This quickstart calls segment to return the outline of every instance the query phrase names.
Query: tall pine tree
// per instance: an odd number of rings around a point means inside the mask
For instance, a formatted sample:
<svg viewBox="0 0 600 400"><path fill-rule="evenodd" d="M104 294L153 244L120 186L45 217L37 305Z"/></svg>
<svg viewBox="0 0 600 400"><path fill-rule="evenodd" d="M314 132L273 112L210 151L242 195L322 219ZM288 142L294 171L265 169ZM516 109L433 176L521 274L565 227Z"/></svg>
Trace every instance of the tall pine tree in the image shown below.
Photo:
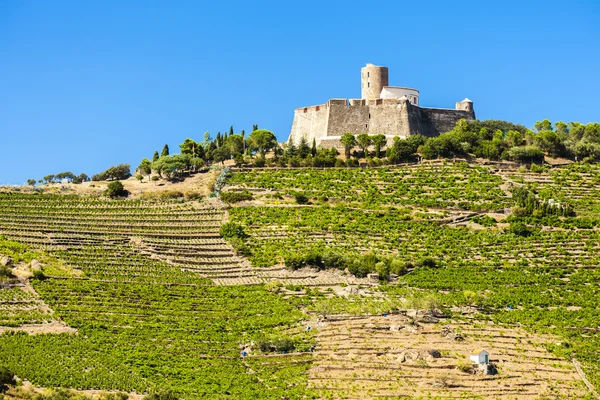
<svg viewBox="0 0 600 400"><path fill-rule="evenodd" d="M155 151L152 159L153 162L158 160L159 159L159 155L158 151Z"/></svg>
<svg viewBox="0 0 600 400"><path fill-rule="evenodd" d="M316 156L317 151L316 140L314 137L313 139L311 151L311 154L313 157Z"/></svg>

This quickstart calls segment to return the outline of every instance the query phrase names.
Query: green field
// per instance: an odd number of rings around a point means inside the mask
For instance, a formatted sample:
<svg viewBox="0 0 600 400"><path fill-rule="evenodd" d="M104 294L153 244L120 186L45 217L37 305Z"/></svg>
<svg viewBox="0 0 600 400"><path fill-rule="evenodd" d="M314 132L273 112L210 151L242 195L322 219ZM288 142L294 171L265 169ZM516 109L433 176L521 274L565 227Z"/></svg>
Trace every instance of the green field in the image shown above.
<svg viewBox="0 0 600 400"><path fill-rule="evenodd" d="M212 208L206 202L115 200L67 195L0 193L0 251L24 262L42 259L44 275L29 279L39 298L13 287L0 290L1 326L12 327L56 319L77 330L76 334L45 334L5 333L0 335L0 364L36 385L89 389L107 389L145 393L168 388L182 398L294 398L328 396L328 392L309 389L309 371L316 361L311 351L318 345L314 333L303 328L314 310L336 314L362 314L400 311L408 298L413 308L439 307L460 321L462 307L473 307L479 312L477 319L554 335L558 344L546 346L561 360L579 359L590 381L600 388L599 348L599 281L600 167L579 164L536 172L523 169L501 170L494 166L447 162L372 169L262 169L232 172L224 191L249 191L255 200L235 204L228 210ZM354 260L350 272L361 277L394 263L402 265L402 273L380 281L378 298L335 296L327 289L306 291L292 295L273 284L242 286L216 286L205 272L240 269L240 258L218 233L225 219L242 226L246 236L233 244L257 268L281 265L295 257L316 268L330 268L329 263L313 264L334 253ZM571 205L575 215L565 216L538 211L514 215L518 203L510 195L521 185L534 193L538 206L550 199ZM54 311L51 316L41 314L26 304L43 302ZM297 205L294 196L299 193L308 197L308 204ZM251 348L246 357L240 357L243 348Z"/></svg>

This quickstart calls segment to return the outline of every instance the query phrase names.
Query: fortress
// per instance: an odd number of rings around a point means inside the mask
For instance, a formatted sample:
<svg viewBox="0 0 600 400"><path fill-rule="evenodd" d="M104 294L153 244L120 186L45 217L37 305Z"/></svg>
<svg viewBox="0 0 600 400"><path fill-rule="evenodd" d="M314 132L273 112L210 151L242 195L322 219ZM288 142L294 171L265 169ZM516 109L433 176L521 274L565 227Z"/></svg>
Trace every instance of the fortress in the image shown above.
<svg viewBox="0 0 600 400"><path fill-rule="evenodd" d="M419 134L431 137L452 130L459 119L474 120L475 116L472 100L467 99L456 103L456 109L423 108L419 106L419 90L388 85L388 67L367 64L361 71L361 99L331 99L325 104L295 109L292 127L288 141L298 144L303 136L310 144L314 140L323 147L334 147L341 148L340 137L347 132L355 134L366 133L372 135L385 134L389 142L396 136L403 138L413 134Z"/></svg>

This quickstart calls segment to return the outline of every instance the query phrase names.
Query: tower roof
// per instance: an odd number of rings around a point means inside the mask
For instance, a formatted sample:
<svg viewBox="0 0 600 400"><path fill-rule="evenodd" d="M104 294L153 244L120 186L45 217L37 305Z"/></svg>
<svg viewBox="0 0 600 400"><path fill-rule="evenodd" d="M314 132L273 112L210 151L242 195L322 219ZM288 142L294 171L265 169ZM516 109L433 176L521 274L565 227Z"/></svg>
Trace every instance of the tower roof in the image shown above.
<svg viewBox="0 0 600 400"><path fill-rule="evenodd" d="M473 101L468 98L466 98L460 102L464 102L473 103Z"/></svg>

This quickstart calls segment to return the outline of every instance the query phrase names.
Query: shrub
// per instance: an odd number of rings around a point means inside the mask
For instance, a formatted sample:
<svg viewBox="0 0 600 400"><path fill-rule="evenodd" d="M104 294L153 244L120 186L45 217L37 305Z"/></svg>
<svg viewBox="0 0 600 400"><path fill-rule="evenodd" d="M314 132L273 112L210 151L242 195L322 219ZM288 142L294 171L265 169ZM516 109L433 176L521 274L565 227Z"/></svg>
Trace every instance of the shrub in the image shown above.
<svg viewBox="0 0 600 400"><path fill-rule="evenodd" d="M254 198L252 194L247 190L245 190L241 192L234 192L236 191L228 192L221 192L220 195L221 200L222 200L227 203L235 203L243 201L253 200Z"/></svg>
<svg viewBox="0 0 600 400"><path fill-rule="evenodd" d="M157 392L155 392L144 397L143 400L178 400L178 397L170 390L164 390L164 389Z"/></svg>
<svg viewBox="0 0 600 400"><path fill-rule="evenodd" d="M259 157L254 160L254 166L256 167L260 167L260 168L264 167L266 163L266 159L263 157Z"/></svg>
<svg viewBox="0 0 600 400"><path fill-rule="evenodd" d="M233 238L244 239L248 237L244 230L243 226L232 222L229 222L222 225L219 232L222 237L228 239Z"/></svg>
<svg viewBox="0 0 600 400"><path fill-rule="evenodd" d="M517 221L513 221L512 223L511 221L508 230L508 232L518 236L525 237L529 236L533 233L531 229L525 224L522 222Z"/></svg>
<svg viewBox="0 0 600 400"><path fill-rule="evenodd" d="M473 365L471 362L462 360L457 363L457 368L461 371L467 373L471 373L473 369Z"/></svg>
<svg viewBox="0 0 600 400"><path fill-rule="evenodd" d="M429 257L424 257L416 261L415 265L418 267L434 268L438 267L438 263L433 258Z"/></svg>
<svg viewBox="0 0 600 400"><path fill-rule="evenodd" d="M0 277L8 278L12 277L12 271L10 267L6 266L0 266Z"/></svg>
<svg viewBox="0 0 600 400"><path fill-rule="evenodd" d="M285 266L293 270L296 270L302 268L306 266L306 262L304 257L301 255L296 253L292 253L287 255L284 260Z"/></svg>
<svg viewBox="0 0 600 400"><path fill-rule="evenodd" d="M116 166L112 166L105 171L101 173L92 176L92 181L113 180L123 180L131 177L130 164L121 164Z"/></svg>
<svg viewBox="0 0 600 400"><path fill-rule="evenodd" d="M251 256L251 251L248 245L247 246L243 239L236 237L231 237L233 238L229 238L229 243L231 244L237 255L241 255L242 256L247 257Z"/></svg>
<svg viewBox="0 0 600 400"><path fill-rule="evenodd" d="M308 204L309 200L307 196L301 193L297 193L293 195L297 204Z"/></svg>
<svg viewBox="0 0 600 400"><path fill-rule="evenodd" d="M406 272L407 268L407 264L402 261L402 260L395 258L390 261L390 273L398 275L402 275Z"/></svg>
<svg viewBox="0 0 600 400"><path fill-rule="evenodd" d="M15 374L4 367L0 367L0 393L4 393L11 385L16 385L16 380L15 382L14 376Z"/></svg>
<svg viewBox="0 0 600 400"><path fill-rule="evenodd" d="M482 215L484 216L477 216L472 219L472 222L479 224L483 226L488 227L494 226L498 223L497 222L494 218L487 215Z"/></svg>
<svg viewBox="0 0 600 400"><path fill-rule="evenodd" d="M164 200L175 199L184 198L185 196L183 192L175 190L168 190L160 192L159 197L160 199Z"/></svg>
<svg viewBox="0 0 600 400"><path fill-rule="evenodd" d="M39 269L35 269L37 270L33 270L33 278L38 280L42 281L46 279L46 277L43 271Z"/></svg>
<svg viewBox="0 0 600 400"><path fill-rule="evenodd" d="M109 197L115 197L120 196L124 194L124 188L123 184L119 181L116 181L109 183L106 190L105 190L104 194Z"/></svg>

